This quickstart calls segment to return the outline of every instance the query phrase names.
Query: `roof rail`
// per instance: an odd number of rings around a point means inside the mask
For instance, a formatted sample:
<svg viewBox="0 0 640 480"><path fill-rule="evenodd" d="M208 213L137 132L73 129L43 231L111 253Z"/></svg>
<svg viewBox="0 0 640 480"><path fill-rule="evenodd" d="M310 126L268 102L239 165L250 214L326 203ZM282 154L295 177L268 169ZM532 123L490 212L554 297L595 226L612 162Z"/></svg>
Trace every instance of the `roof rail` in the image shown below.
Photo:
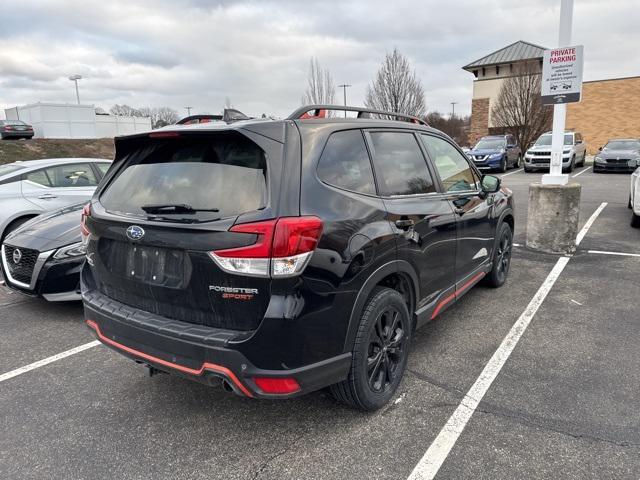
<svg viewBox="0 0 640 480"><path fill-rule="evenodd" d="M358 112L357 118L371 118L370 114L381 115L389 117L395 117L395 120L404 121L421 125L428 126L427 122L415 116L401 113L378 110L361 107L330 105L315 104L313 105L305 105L295 110L287 119L294 120L304 118L324 118L324 112L329 110L333 111ZM306 115L313 110L314 115Z"/></svg>

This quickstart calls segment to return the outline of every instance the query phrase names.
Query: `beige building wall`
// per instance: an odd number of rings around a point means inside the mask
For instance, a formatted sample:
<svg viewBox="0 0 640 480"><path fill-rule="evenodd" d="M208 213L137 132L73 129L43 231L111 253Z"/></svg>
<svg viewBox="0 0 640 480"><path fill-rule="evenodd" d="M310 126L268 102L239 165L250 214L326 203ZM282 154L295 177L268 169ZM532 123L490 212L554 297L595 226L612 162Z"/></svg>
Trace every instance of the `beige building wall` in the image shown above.
<svg viewBox="0 0 640 480"><path fill-rule="evenodd" d="M640 76L626 78L585 82L583 86L582 99L579 103L568 104L566 125L568 129L572 129L582 133L587 144L588 152L593 154L611 138L640 138Z"/></svg>

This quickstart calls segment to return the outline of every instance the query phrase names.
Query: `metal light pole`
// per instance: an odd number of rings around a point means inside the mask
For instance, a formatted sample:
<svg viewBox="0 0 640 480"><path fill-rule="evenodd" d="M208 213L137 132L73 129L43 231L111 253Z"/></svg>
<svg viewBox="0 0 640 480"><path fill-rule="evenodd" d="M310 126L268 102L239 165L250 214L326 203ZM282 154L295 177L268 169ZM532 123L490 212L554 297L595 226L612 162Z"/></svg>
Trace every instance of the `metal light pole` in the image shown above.
<svg viewBox="0 0 640 480"><path fill-rule="evenodd" d="M75 75L68 76L69 80L74 81L75 85L75 86L77 101L78 106L80 103L79 93L78 84L78 80L83 78L82 77L82 76L78 74L73 74Z"/></svg>
<svg viewBox="0 0 640 480"><path fill-rule="evenodd" d="M457 102L451 102L452 107L452 111L451 118L454 118L455 116L455 104L459 103Z"/></svg>
<svg viewBox="0 0 640 480"><path fill-rule="evenodd" d="M183 107L187 110L188 116L191 116L191 109L194 107L188 106Z"/></svg>
<svg viewBox="0 0 640 480"><path fill-rule="evenodd" d="M551 155L550 166L550 173L542 176L542 184L567 185L569 176L562 173L562 162L566 116L566 104L555 104L553 118ZM573 10L573 0L561 0L558 48L561 47L569 46L571 42L572 18Z"/></svg>
<svg viewBox="0 0 640 480"><path fill-rule="evenodd" d="M340 88L343 88L344 104L345 108L347 105L347 101L346 90L347 88L353 86L349 84L342 84L337 86ZM345 109L344 114L345 119L347 117L347 113Z"/></svg>

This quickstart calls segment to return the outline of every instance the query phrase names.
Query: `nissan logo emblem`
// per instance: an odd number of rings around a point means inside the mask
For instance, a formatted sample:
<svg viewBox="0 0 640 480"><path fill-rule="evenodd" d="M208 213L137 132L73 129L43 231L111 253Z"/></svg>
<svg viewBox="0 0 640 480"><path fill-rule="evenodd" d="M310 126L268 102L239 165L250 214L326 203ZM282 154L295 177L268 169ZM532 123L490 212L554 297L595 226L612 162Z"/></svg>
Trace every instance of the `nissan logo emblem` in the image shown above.
<svg viewBox="0 0 640 480"><path fill-rule="evenodd" d="M12 257L14 264L19 264L22 258L22 252L18 249L16 248L13 252Z"/></svg>
<svg viewBox="0 0 640 480"><path fill-rule="evenodd" d="M127 227L126 233L127 237L132 240L140 240L145 234L145 233L144 229L138 226L134 225Z"/></svg>

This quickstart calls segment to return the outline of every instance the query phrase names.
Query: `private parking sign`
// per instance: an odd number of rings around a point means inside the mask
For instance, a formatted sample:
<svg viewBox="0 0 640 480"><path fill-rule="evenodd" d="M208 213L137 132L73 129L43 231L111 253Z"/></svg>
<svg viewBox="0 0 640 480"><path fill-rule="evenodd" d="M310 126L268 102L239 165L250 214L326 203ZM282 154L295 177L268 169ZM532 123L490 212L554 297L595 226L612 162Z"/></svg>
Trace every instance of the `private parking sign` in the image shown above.
<svg viewBox="0 0 640 480"><path fill-rule="evenodd" d="M546 105L579 102L581 98L582 86L583 60L583 46L581 45L545 50L543 58L542 87L542 103Z"/></svg>

